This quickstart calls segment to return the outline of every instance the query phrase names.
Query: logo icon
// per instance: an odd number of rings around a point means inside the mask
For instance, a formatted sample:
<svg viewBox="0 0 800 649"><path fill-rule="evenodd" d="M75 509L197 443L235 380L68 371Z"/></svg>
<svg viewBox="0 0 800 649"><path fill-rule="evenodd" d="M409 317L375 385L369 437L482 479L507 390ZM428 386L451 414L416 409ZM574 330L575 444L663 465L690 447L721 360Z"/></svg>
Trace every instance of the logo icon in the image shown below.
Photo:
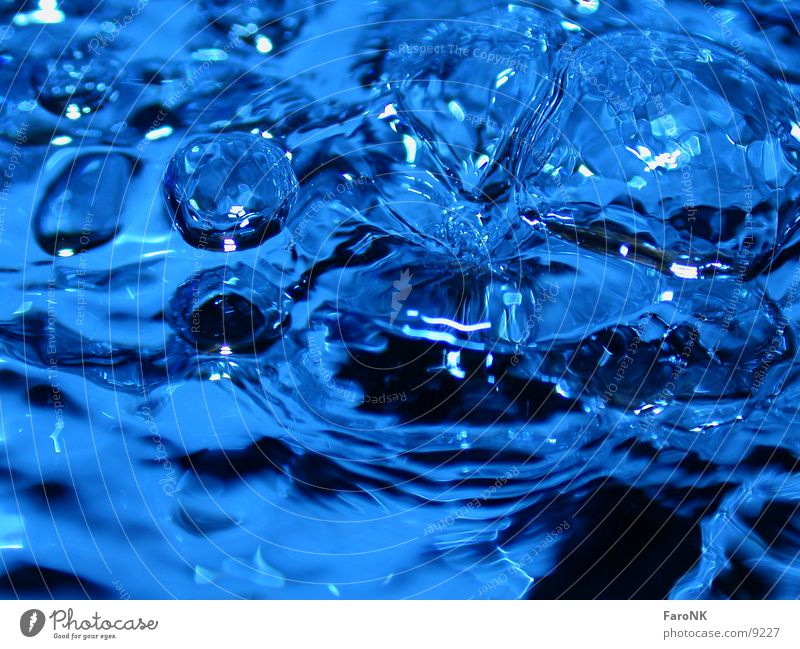
<svg viewBox="0 0 800 649"><path fill-rule="evenodd" d="M393 324L400 312L403 303L409 296L413 287L410 281L412 276L407 268L401 272L400 279L392 283L395 290L392 295L392 311L390 317L390 324Z"/></svg>
<svg viewBox="0 0 800 649"><path fill-rule="evenodd" d="M20 629L23 635L27 637L33 637L42 631L45 624L45 616L43 612L37 609L30 609L22 614L20 621Z"/></svg>

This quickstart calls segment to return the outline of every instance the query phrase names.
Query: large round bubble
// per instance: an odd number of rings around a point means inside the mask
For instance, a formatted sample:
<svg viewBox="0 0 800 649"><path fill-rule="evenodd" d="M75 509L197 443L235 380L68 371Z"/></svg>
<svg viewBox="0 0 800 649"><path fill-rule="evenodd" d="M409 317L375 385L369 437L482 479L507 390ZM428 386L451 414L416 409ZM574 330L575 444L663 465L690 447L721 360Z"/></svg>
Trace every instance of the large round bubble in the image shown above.
<svg viewBox="0 0 800 649"><path fill-rule="evenodd" d="M504 191L509 182L506 164L506 155L518 125L527 113L535 111L552 88L548 75L555 48L561 39L560 33L544 15L533 9L511 6L506 10L485 12L470 18L444 22L418 40L399 43L387 74L396 97L400 115L428 145L462 192L471 198L486 200Z"/></svg>
<svg viewBox="0 0 800 649"><path fill-rule="evenodd" d="M530 222L543 222L559 233L575 227L584 240L623 241L632 252L657 258L665 269L685 278L722 268L749 271L768 259L793 226L796 216L794 206L800 192L797 180L800 128L787 92L771 78L743 58L709 42L653 32L638 35L622 32L596 39L579 48L562 50L562 64L566 66L560 102L546 120L533 120L517 149L520 200Z"/></svg>
<svg viewBox="0 0 800 649"><path fill-rule="evenodd" d="M198 247L229 252L254 247L281 230L295 195L297 183L291 164L282 149L261 136L244 133L231 133L205 136L195 140L177 152L169 163L165 178L165 196L174 213L175 225L187 242Z"/></svg>

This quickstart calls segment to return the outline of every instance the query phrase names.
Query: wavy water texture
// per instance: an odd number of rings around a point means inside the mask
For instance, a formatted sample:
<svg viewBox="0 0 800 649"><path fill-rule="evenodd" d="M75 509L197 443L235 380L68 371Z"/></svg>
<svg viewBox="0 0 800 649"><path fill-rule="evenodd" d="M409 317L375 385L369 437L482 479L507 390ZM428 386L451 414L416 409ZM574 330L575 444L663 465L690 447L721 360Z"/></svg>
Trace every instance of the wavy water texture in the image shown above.
<svg viewBox="0 0 800 649"><path fill-rule="evenodd" d="M672 0L356 1L0 0L0 593L3 597L266 598L800 598L799 374L800 122L797 100L800 2Z"/></svg>

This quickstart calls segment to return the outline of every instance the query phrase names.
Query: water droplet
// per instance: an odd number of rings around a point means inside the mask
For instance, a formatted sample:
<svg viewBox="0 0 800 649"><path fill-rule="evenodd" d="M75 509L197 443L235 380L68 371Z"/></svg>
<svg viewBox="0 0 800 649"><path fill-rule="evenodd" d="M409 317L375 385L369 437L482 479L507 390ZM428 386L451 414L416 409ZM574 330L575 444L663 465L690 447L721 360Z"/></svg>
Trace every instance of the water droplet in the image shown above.
<svg viewBox="0 0 800 649"><path fill-rule="evenodd" d="M119 228L125 196L134 173L134 163L129 157L116 153L83 155L76 158L71 163L50 186L37 211L34 227L37 240L42 249L56 256L65 257L99 246L113 239Z"/></svg>
<svg viewBox="0 0 800 649"><path fill-rule="evenodd" d="M270 52L274 43L286 43L293 39L313 16L317 10L317 3L306 0L275 0L268 2L257 0L241 0L232 3L226 0L203 0L202 6L212 25L222 31L231 33L241 38L254 41L259 52L263 53ZM266 50L264 38L271 44Z"/></svg>
<svg viewBox="0 0 800 649"><path fill-rule="evenodd" d="M241 132L200 137L177 152L169 163L165 178L165 195L175 215L175 225L189 243L197 247L230 252L255 247L281 230L296 193L297 181L292 167L283 150L263 137Z"/></svg>
<svg viewBox="0 0 800 649"><path fill-rule="evenodd" d="M32 82L37 93L37 102L51 113L64 116L72 120L91 115L110 102L116 101L118 94L113 83L119 73L120 65L114 58L107 55L95 58L81 49L67 50L55 58L35 67L32 76Z"/></svg>

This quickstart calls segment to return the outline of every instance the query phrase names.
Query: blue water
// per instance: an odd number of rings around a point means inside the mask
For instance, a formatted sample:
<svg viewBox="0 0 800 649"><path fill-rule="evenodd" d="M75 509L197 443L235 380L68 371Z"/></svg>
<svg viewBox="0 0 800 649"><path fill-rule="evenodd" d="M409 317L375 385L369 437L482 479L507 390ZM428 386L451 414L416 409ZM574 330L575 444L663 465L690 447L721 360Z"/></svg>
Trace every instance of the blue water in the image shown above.
<svg viewBox="0 0 800 649"><path fill-rule="evenodd" d="M557 0L511 5L490 0L189 1L0 0L0 596L10 597L181 598L800 598L800 366L795 363L800 315L800 119L797 108L800 1Z"/></svg>

